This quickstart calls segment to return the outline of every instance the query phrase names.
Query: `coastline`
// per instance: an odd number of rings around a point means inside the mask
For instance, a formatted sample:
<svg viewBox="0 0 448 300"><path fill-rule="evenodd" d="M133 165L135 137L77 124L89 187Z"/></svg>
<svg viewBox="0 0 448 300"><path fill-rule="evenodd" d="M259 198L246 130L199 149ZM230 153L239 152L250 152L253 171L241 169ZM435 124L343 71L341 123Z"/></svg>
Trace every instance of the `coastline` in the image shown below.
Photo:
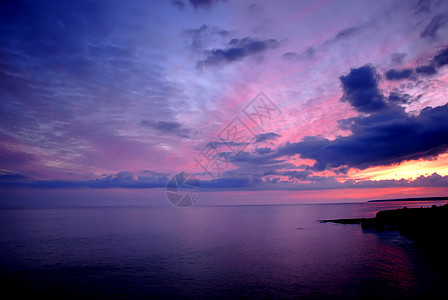
<svg viewBox="0 0 448 300"><path fill-rule="evenodd" d="M406 207L399 209L379 211L374 218L335 219L331 220L320 220L321 223L354 224L361 225L363 231L372 231L381 232L387 230L394 230L405 236L412 238L414 241L414 246L420 250L428 259L437 263L446 268L448 267L448 257L446 254L448 250L448 244L445 240L446 233L448 229L448 204L440 206L435 206L424 208L408 208Z"/></svg>

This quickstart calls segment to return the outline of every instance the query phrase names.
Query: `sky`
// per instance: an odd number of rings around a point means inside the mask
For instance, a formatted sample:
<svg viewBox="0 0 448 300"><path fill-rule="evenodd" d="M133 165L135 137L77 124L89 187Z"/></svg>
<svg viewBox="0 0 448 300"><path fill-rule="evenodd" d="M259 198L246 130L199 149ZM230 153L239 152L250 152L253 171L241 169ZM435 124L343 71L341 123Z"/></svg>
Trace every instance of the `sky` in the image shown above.
<svg viewBox="0 0 448 300"><path fill-rule="evenodd" d="M448 1L362 1L334 0L320 1L154 0L113 1L7 1L0 2L0 189L4 195L62 195L104 191L127 195L135 190L144 197L159 197L171 178L191 174L201 182L202 195L210 195L209 204L254 197L261 202L290 201L339 201L448 195Z"/></svg>

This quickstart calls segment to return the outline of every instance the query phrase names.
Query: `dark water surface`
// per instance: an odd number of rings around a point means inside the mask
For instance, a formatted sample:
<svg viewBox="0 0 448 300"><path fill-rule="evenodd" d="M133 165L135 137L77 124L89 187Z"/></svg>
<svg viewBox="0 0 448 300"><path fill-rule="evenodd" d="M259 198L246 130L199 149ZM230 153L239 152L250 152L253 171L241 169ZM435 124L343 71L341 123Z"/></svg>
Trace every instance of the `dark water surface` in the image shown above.
<svg viewBox="0 0 448 300"><path fill-rule="evenodd" d="M16 293L36 296L44 295L48 298L99 298L144 299L158 298L183 299L241 299L301 298L306 299L399 299L437 297L445 299L448 295L448 281L444 271L427 262L412 245L412 241L393 232L363 232L359 225L323 224L316 221L323 219L361 217L371 217L380 210L405 206L426 206L434 203L387 203L257 206L199 206L189 209L177 209L170 207L105 207L7 208L0 209L0 278L4 294L8 290Z"/></svg>

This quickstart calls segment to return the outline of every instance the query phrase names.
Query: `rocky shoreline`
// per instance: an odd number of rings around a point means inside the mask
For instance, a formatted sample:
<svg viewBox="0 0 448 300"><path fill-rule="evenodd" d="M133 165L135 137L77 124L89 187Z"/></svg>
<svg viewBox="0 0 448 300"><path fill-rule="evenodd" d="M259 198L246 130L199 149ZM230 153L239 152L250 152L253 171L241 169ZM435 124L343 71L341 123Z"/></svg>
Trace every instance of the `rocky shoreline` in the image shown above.
<svg viewBox="0 0 448 300"><path fill-rule="evenodd" d="M446 268L448 265L448 245L447 241L448 223L448 204L441 206L434 205L429 208L406 208L391 210L379 211L374 218L343 219L327 220L321 220L322 223L355 224L360 224L363 230L367 231L372 230L379 232L386 230L396 230L401 234L411 238L415 241L414 246L424 252L431 259L435 260L439 263L442 263Z"/></svg>

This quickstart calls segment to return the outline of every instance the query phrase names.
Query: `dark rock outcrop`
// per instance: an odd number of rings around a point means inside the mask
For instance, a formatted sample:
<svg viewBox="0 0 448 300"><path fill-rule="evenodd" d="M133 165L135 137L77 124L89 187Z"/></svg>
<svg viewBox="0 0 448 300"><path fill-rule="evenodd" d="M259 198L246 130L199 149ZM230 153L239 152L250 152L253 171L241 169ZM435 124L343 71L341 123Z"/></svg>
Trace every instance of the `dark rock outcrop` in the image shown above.
<svg viewBox="0 0 448 300"><path fill-rule="evenodd" d="M438 261L436 262L448 267L448 234L448 204L438 207L434 205L430 208L406 208L391 210L381 211L377 213L375 218L351 219L325 220L321 222L332 222L342 224L361 224L363 230L375 230L379 232L386 230L395 230L404 235L415 240L415 247L419 248L423 253L427 254L429 258Z"/></svg>

